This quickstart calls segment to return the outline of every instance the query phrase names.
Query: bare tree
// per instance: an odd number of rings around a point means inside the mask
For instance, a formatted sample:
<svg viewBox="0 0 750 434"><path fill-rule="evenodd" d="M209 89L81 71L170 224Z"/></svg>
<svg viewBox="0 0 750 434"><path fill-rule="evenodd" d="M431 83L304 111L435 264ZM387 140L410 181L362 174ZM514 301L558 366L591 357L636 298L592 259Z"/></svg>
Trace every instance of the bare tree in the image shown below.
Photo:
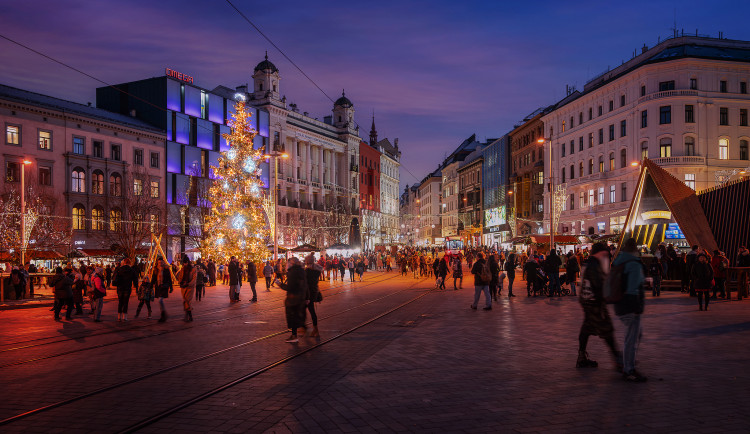
<svg viewBox="0 0 750 434"><path fill-rule="evenodd" d="M351 215L348 209L343 204L333 204L325 208L322 218L321 227L325 240L328 244L347 243L349 232L351 221Z"/></svg>

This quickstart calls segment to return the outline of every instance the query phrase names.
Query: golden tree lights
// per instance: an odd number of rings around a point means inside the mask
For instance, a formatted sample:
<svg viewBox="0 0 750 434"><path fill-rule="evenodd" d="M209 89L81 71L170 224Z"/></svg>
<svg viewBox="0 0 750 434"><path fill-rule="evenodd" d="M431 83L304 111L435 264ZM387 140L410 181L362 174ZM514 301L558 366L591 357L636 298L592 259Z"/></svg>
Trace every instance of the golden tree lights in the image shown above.
<svg viewBox="0 0 750 434"><path fill-rule="evenodd" d="M266 244L269 234L264 207L264 198L262 192L260 161L262 157L260 150L253 149L253 139L257 133L249 125L249 115L246 111L244 101L238 101L235 105L235 111L229 124L232 129L230 133L222 136L230 142L230 149L222 154L218 160L218 167L212 167L216 180L211 186L208 193L211 209L204 228L208 237L202 248L202 256L222 261L226 260L232 255L244 260L260 261L268 256Z"/></svg>

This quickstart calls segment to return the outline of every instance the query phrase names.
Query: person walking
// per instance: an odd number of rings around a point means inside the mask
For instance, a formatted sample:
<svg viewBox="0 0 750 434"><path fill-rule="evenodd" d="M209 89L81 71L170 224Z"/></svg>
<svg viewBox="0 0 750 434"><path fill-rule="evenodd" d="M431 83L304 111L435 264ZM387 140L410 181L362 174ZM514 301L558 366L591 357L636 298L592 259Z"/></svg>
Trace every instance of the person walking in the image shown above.
<svg viewBox="0 0 750 434"><path fill-rule="evenodd" d="M185 322L193 322L192 309L192 301L195 290L197 277L197 271L187 256L183 256L182 261L181 260L182 266L176 277L179 283L182 295L185 314L184 319Z"/></svg>
<svg viewBox="0 0 750 434"><path fill-rule="evenodd" d="M208 281L208 272L206 268L202 263L200 258L198 258L194 266L195 266L197 272L196 285L196 290L195 292L197 301L201 301L205 294L205 288Z"/></svg>
<svg viewBox="0 0 750 434"><path fill-rule="evenodd" d="M101 315L103 310L104 298L106 295L107 286L105 286L106 278L106 274L103 268L97 267L92 274L90 279L93 295L92 293L95 306L94 322L101 322Z"/></svg>
<svg viewBox="0 0 750 434"><path fill-rule="evenodd" d="M127 315L129 300L132 293L132 289L138 287L138 272L130 265L130 261L127 257L121 261L121 265L115 269L113 280L113 285L117 287L118 303L118 321L128 321Z"/></svg>
<svg viewBox="0 0 750 434"><path fill-rule="evenodd" d="M154 288L152 284L149 276L144 276L141 282L136 291L137 297L139 301L136 311L135 318L138 318L144 304L146 305L148 314L146 319L151 319L152 315L151 301L154 299Z"/></svg>
<svg viewBox="0 0 750 434"><path fill-rule="evenodd" d="M551 249L547 257L543 263L543 269L549 279L549 297L561 294L561 290L559 277L560 273L560 267L562 266L562 262L555 249Z"/></svg>
<svg viewBox="0 0 750 434"><path fill-rule="evenodd" d="M458 257L453 257L451 261L452 263L453 280L454 290L458 291L457 290L462 287L463 272L462 271L462 260ZM456 285L458 280L459 286Z"/></svg>
<svg viewBox="0 0 750 434"><path fill-rule="evenodd" d="M714 273L712 268L705 253L699 253L697 262L692 267L692 277L694 284L693 286L698 298L699 306L700 311L708 311L709 297L709 293L713 286ZM704 299L705 301L705 309L704 306Z"/></svg>
<svg viewBox="0 0 750 434"><path fill-rule="evenodd" d="M254 261L247 261L247 280L250 286L253 296L250 302L257 302L256 284L258 280L257 271L257 267Z"/></svg>
<svg viewBox="0 0 750 434"><path fill-rule="evenodd" d="M66 320L71 320L71 316L73 311L73 294L72 287L73 281L68 275L63 273L63 269L60 267L56 267L55 274L52 278L51 285L54 289L55 300L54 309L54 321L60 321L60 312L64 304L66 307Z"/></svg>
<svg viewBox="0 0 750 434"><path fill-rule="evenodd" d="M685 259L686 265L686 271L691 278L689 284L688 290L691 297L697 296L694 289L694 282L692 279L692 267L697 261L698 256L699 252L699 245L693 245L690 252L688 252Z"/></svg>
<svg viewBox="0 0 750 434"><path fill-rule="evenodd" d="M322 301L322 296L319 290L319 277L323 270L322 267L315 263L314 257L312 254L305 257L305 276L308 288L308 299L306 305L306 310L309 311L313 327L309 337L319 337L318 322L318 318L315 309L315 303ZM304 325L306 322L303 316L302 324ZM341 264L343 261L343 257L340 262ZM304 315L305 310L303 310Z"/></svg>
<svg viewBox="0 0 750 434"><path fill-rule="evenodd" d="M172 274L162 258L156 260L156 266L153 272L151 281L154 286L154 296L159 299L160 311L160 319L157 321L162 323L166 321L167 316L164 304L164 299L168 298L169 293L173 293L173 287Z"/></svg>
<svg viewBox="0 0 750 434"><path fill-rule="evenodd" d="M339 259L338 265L339 271L339 275L342 283L344 281L346 266L346 262L343 256Z"/></svg>
<svg viewBox="0 0 750 434"><path fill-rule="evenodd" d="M359 258L357 262L356 267L356 271L359 277L359 281L362 282L363 275L365 271L365 266L364 262L362 258Z"/></svg>
<svg viewBox="0 0 750 434"><path fill-rule="evenodd" d="M578 259L572 252L568 252L567 256L567 260L565 265L566 273L566 280L570 283L571 291L571 296L577 296L576 285L576 281L579 273L581 269L579 264Z"/></svg>
<svg viewBox="0 0 750 434"><path fill-rule="evenodd" d="M537 271L539 266L534 257L529 257L525 262L523 269L526 276L527 286L527 297L531 297L532 293L535 297L538 289L537 286Z"/></svg>
<svg viewBox="0 0 750 434"><path fill-rule="evenodd" d="M476 311L479 300L481 294L484 293L485 299L485 306L483 310L492 310L492 299L489 290L489 285L491 278L491 273L483 252L478 252L476 256L476 261L471 268L471 272L474 276L474 288L475 286L474 300L470 307Z"/></svg>
<svg viewBox="0 0 750 434"><path fill-rule="evenodd" d="M266 292L271 292L270 288L272 285L272 280L274 271L270 261L266 261L265 265L263 268L263 274L265 279L266 287Z"/></svg>
<svg viewBox="0 0 750 434"><path fill-rule="evenodd" d="M655 256L649 265L648 269L649 273L649 277L651 277L652 281L652 297L659 297L660 293L661 281L664 276L663 272L663 268L658 257Z"/></svg>
<svg viewBox="0 0 750 434"><path fill-rule="evenodd" d="M515 297L513 293L513 283L515 279L515 274L518 263L518 257L515 252L511 252L507 255L504 267L508 281L508 298Z"/></svg>
<svg viewBox="0 0 750 434"><path fill-rule="evenodd" d="M489 284L490 295L494 301L498 302L498 292L499 276L500 268L496 258L495 254L490 254L488 264L490 269L491 277Z"/></svg>
<svg viewBox="0 0 750 434"><path fill-rule="evenodd" d="M587 347L589 336L598 336L605 341L610 350L615 362L618 371L622 373L622 355L617 349L615 341L613 324L603 296L603 289L606 276L610 267L610 256L609 251L604 243L598 242L593 245L591 253L585 263L581 275L581 284L579 300L584 313L584 319L579 334L579 345L578 358L576 364L577 368L597 367L598 363L588 358ZM577 264L577 258L571 254L572 258Z"/></svg>
<svg viewBox="0 0 750 434"><path fill-rule="evenodd" d="M207 266L207 268L209 280L208 284L212 287L216 286L216 265L213 259L209 259Z"/></svg>
<svg viewBox="0 0 750 434"><path fill-rule="evenodd" d="M437 273L437 278L439 281L439 290L446 290L445 282L448 274L448 266L447 261L445 256L438 260L436 258L435 262L438 262Z"/></svg>
<svg viewBox="0 0 750 434"><path fill-rule="evenodd" d="M86 291L86 285L83 279L83 276L77 268L73 268L70 276L73 280L73 286L72 284L73 294L73 301L76 311L76 315L83 315L83 298Z"/></svg>
<svg viewBox="0 0 750 434"><path fill-rule="evenodd" d="M240 280L239 265L237 261L235 256L231 256L230 259L228 266L227 264L229 287L229 295L230 303L234 302L239 301Z"/></svg>
<svg viewBox="0 0 750 434"><path fill-rule="evenodd" d="M725 255L720 250L715 250L714 255L710 262L712 268L715 284L713 288L713 292L712 299L717 299L717 292L720 292L721 298L731 299L731 294L727 295L726 285L727 269L729 262Z"/></svg>
<svg viewBox="0 0 750 434"><path fill-rule="evenodd" d="M635 238L629 238L623 243L620 253L612 263L612 267L622 267L622 279L623 295L621 300L614 305L616 314L626 327L623 351L623 379L632 382L644 382L648 379L635 369L637 351L641 335L641 316L645 308L643 264L640 259Z"/></svg>
<svg viewBox="0 0 750 434"><path fill-rule="evenodd" d="M309 301L308 288L305 273L298 258L293 257L288 260L290 265L287 274L287 280L285 283L280 281L275 282L287 293L284 303L287 325L291 332L291 336L285 341L288 343L294 343L298 342L298 337L297 333L299 328L304 326L303 320L306 306Z"/></svg>

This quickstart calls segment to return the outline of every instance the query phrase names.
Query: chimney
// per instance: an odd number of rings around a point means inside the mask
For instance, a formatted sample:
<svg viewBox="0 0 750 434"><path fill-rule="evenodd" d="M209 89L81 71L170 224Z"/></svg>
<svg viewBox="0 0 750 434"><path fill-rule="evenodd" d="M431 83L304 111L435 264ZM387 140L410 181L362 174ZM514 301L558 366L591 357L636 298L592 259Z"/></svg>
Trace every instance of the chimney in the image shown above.
<svg viewBox="0 0 750 434"><path fill-rule="evenodd" d="M395 138L394 141L394 145L397 149L398 147L398 143L399 139L397 138Z"/></svg>
<svg viewBox="0 0 750 434"><path fill-rule="evenodd" d="M136 117L136 111L135 109L131 109L130 112L130 116L132 117Z"/></svg>
<svg viewBox="0 0 750 434"><path fill-rule="evenodd" d="M644 44L641 49L641 53L643 54L644 53L648 50L648 46L645 44Z"/></svg>

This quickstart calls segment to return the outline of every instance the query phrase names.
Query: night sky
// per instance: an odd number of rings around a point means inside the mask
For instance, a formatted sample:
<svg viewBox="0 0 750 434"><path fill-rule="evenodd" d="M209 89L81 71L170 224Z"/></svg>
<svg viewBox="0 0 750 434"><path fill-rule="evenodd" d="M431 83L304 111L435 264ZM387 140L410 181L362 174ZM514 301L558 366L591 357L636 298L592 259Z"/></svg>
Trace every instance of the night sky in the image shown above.
<svg viewBox="0 0 750 434"><path fill-rule="evenodd" d="M434 170L445 155L474 132L481 139L502 136L529 113L563 98L566 84L582 89L587 80L629 58L645 43L650 47L671 34L674 23L686 32L717 36L721 30L726 38L750 40L750 1L625 1L616 3L597 1L355 1L262 1L234 0L235 4L335 101L343 87L354 104L362 138L368 138L373 109L380 138L398 138L402 154L401 187ZM0 16L0 33L113 84L162 75L166 66L195 77L195 84L210 89L221 84L234 87L249 82L254 67L268 50L270 59L281 71L280 91L289 101L319 120L329 113L333 104L223 0L38 1L5 1ZM0 83L78 102L95 102L95 88L102 84L1 39Z"/></svg>

